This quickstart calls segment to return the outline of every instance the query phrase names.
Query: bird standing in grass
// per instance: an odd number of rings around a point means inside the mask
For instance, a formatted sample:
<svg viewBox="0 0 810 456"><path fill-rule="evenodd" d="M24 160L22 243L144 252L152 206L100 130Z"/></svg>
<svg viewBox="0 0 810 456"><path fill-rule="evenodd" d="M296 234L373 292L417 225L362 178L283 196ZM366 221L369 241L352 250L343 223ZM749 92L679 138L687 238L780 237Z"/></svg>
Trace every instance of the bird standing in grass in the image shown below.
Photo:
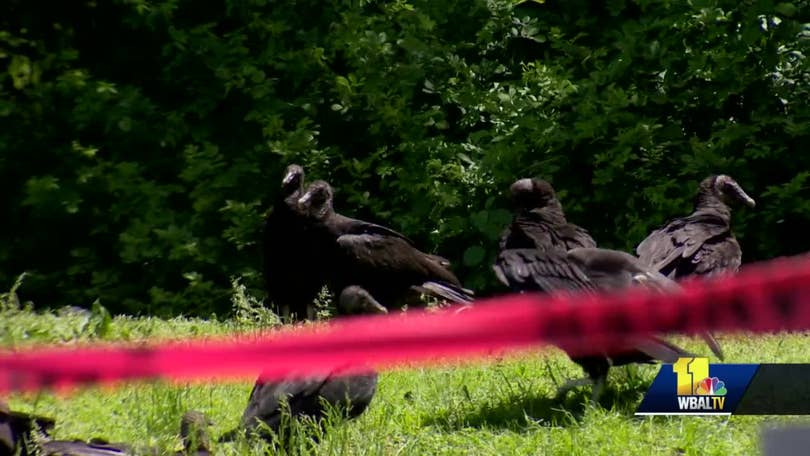
<svg viewBox="0 0 810 456"><path fill-rule="evenodd" d="M744 204L753 208L755 202L732 177L723 174L710 176L701 181L694 204L694 210L690 215L671 220L662 227L654 231L637 246L636 253L643 264L676 281L688 276L711 278L721 274L736 274L741 266L742 254L741 247L730 229L732 205ZM703 334L707 342L717 344L711 333L707 331ZM717 356L723 359L722 352Z"/></svg>
<svg viewBox="0 0 810 456"><path fill-rule="evenodd" d="M304 190L304 170L300 165L291 164L286 169L281 185L281 190L272 208L265 218L262 247L263 274L268 301L273 303L275 312L280 315L292 317L295 321L311 318L314 313L312 305L323 285L323 278L308 267L318 256L318 250L306 241L307 233L304 214L297 203Z"/></svg>
<svg viewBox="0 0 810 456"><path fill-rule="evenodd" d="M289 415L294 418L309 417L317 419L324 417L326 413L323 401L342 411L348 419L352 419L363 413L369 405L376 391L378 374L370 369L368 373L345 375L338 371L282 381L265 381L260 377L250 394L247 406L241 419L241 429L264 436L264 427L277 434L281 428L284 409L281 402L286 402ZM385 314L388 310L378 302L365 290L358 286L348 286L341 292L337 308L339 315ZM221 441L232 440L240 429L235 429L223 435Z"/></svg>
<svg viewBox="0 0 810 456"><path fill-rule="evenodd" d="M493 269L500 282L517 292L531 291L548 293L575 292L595 293L601 290L622 288L653 283L656 288L668 288L673 284L663 282L666 278L655 272L643 267L637 259L626 253L596 248L596 243L585 229L568 222L553 188L548 182L538 179L520 179L511 185L510 191L517 210L510 225L505 229L500 242L500 248ZM648 363L657 360L673 362L680 356L686 356L688 352L657 337L645 337L626 341L628 348L620 353L600 354L597 346L594 355L574 355L571 359L585 370L589 377L568 382L558 390L558 396L585 382L593 384L591 402L597 401L605 384L609 367L632 363Z"/></svg>
<svg viewBox="0 0 810 456"><path fill-rule="evenodd" d="M734 179L727 175L713 175L701 180L693 211L690 215L671 220L662 227L654 231L637 246L636 253L644 264L672 279L678 279L692 275L711 277L723 273L735 273L740 269L742 255L741 248L730 227L732 205L743 204L754 208L755 202Z"/></svg>
<svg viewBox="0 0 810 456"><path fill-rule="evenodd" d="M298 201L309 218L309 241L319 247L321 254L318 262L310 265L309 271L327 277L327 281L333 290L341 290L350 285L360 285L372 296L390 310L405 306L422 306L420 296L424 293L449 302L468 303L473 300L473 291L464 288L449 267L449 262L445 258L420 251L411 240L399 232L383 226L345 216L336 212L333 207L333 189L324 180L311 183L306 192Z"/></svg>

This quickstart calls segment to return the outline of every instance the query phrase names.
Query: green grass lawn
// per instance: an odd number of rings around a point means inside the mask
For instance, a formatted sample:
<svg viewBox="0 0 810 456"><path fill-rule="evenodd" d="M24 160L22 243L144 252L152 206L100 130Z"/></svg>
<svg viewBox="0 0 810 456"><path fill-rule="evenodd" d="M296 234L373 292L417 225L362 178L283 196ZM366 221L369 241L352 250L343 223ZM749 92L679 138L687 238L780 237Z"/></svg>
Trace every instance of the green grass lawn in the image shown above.
<svg viewBox="0 0 810 456"><path fill-rule="evenodd" d="M633 417L634 411L659 368L654 364L613 369L599 408L584 406L591 389L574 390L563 404L552 400L557 383L583 374L580 369L558 350L549 349L526 354L438 368L410 368L382 372L376 396L366 413L352 423L330 422L319 445L300 437L292 452L311 454L451 455L562 454L568 455L625 454L701 455L757 454L762 423L803 420L799 417ZM56 417L55 437L63 439L102 437L108 440L154 445L168 452L180 449L179 420L185 409L197 409L214 419L213 438L236 426L253 383L247 380L241 383L172 385L159 383L140 383L114 389L86 388L64 397L46 393L9 396L11 408ZM253 330L261 323L261 313L238 312L236 317L226 322L200 319L110 318L99 308L90 316L67 312L35 312L6 305L0 313L0 345L21 347L34 342L70 343L89 340L134 340L189 337ZM727 362L809 362L807 334L750 337L745 335L718 335L727 355ZM215 454L266 454L269 447L242 439L234 443L215 443ZM688 349L710 354L698 339L675 338Z"/></svg>

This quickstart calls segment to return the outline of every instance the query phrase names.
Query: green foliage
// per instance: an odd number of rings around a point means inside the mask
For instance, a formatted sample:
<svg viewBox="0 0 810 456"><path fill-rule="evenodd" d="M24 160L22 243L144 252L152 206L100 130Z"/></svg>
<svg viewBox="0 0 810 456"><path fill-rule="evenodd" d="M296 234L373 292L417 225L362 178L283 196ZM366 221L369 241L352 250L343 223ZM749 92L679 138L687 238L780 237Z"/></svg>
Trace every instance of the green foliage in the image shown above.
<svg viewBox="0 0 810 456"><path fill-rule="evenodd" d="M328 286L323 286L313 302L313 306L315 311L315 316L316 320L323 321L328 320L337 315L337 312L334 294L329 290Z"/></svg>
<svg viewBox="0 0 810 456"><path fill-rule="evenodd" d="M255 328L261 330L277 327L282 324L282 319L268 308L261 305L258 299L250 295L245 286L236 279L232 281L233 293L231 298L234 315L232 320L236 330L241 331Z"/></svg>
<svg viewBox="0 0 810 456"><path fill-rule="evenodd" d="M114 313L199 314L228 311L232 277L242 277L248 291L261 293L259 246L261 219L277 192L282 169L291 161L304 165L310 179L323 178L335 184L337 210L390 225L408 234L423 248L450 258L465 285L483 294L497 289L491 269L498 235L509 215L504 192L515 178L537 174L554 182L570 219L590 230L602 246L630 249L665 219L689 212L698 180L713 172L731 173L758 202L757 209L737 211L734 223L748 262L808 250L808 187L810 119L809 20L806 2L705 0L686 2L656 0L574 1L453 0L287 2L235 1L205 4L180 0L116 1L43 8L36 2L10 2L0 12L0 194L7 219L0 228L0 283L9 283L23 271L29 273L20 293L36 303L86 305L100 299Z"/></svg>

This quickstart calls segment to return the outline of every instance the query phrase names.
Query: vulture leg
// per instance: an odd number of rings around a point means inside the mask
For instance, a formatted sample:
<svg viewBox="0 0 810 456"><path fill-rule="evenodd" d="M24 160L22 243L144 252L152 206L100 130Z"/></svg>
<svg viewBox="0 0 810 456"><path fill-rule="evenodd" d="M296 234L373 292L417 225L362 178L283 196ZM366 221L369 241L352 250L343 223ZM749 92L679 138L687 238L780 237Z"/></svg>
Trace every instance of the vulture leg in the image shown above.
<svg viewBox="0 0 810 456"><path fill-rule="evenodd" d="M581 377L583 378L573 379L567 381L557 389L557 392L555 398L557 400L561 400L567 393L573 389L584 386L589 385L594 385L594 381L589 377Z"/></svg>
<svg viewBox="0 0 810 456"><path fill-rule="evenodd" d="M595 406L598 404L598 400L600 397L605 386L607 379L607 375L606 374L602 375L593 380L591 400L591 404Z"/></svg>
<svg viewBox="0 0 810 456"><path fill-rule="evenodd" d="M613 363L611 359L607 357L590 357L585 359L584 363L582 359L576 361L581 365L590 378L592 385L591 405L597 405L597 402L603 391L607 381L608 372Z"/></svg>
<svg viewBox="0 0 810 456"><path fill-rule="evenodd" d="M574 362L581 366L587 374L587 377L568 381L559 388L556 397L559 400L572 389L590 384L592 385L591 404L596 405L598 400L602 393L606 384L607 380L608 371L612 363L610 359L602 356L589 356L572 359Z"/></svg>

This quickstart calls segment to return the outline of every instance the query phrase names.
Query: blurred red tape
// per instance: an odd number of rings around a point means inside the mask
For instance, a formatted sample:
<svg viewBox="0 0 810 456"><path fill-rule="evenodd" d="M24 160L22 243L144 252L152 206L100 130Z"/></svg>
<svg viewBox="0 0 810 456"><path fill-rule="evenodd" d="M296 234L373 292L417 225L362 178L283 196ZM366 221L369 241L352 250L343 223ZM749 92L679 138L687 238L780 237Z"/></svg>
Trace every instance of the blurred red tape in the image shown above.
<svg viewBox="0 0 810 456"><path fill-rule="evenodd" d="M518 294L482 300L462 310L455 306L432 312L420 310L399 314L338 319L329 323L261 334L136 346L105 344L75 348L44 347L13 351L0 351L0 392L25 391L147 379L183 381L254 377L260 372L265 379L295 378L338 369L347 372L395 366L404 363L431 363L452 357L484 356L510 349L523 349L544 344L554 344L573 354L595 354L620 350L631 337L657 333L693 334L703 330L765 332L810 330L810 257L803 255L748 266L738 274L709 281L689 280L679 292L662 294L640 289L596 295L563 295L555 296Z"/></svg>

